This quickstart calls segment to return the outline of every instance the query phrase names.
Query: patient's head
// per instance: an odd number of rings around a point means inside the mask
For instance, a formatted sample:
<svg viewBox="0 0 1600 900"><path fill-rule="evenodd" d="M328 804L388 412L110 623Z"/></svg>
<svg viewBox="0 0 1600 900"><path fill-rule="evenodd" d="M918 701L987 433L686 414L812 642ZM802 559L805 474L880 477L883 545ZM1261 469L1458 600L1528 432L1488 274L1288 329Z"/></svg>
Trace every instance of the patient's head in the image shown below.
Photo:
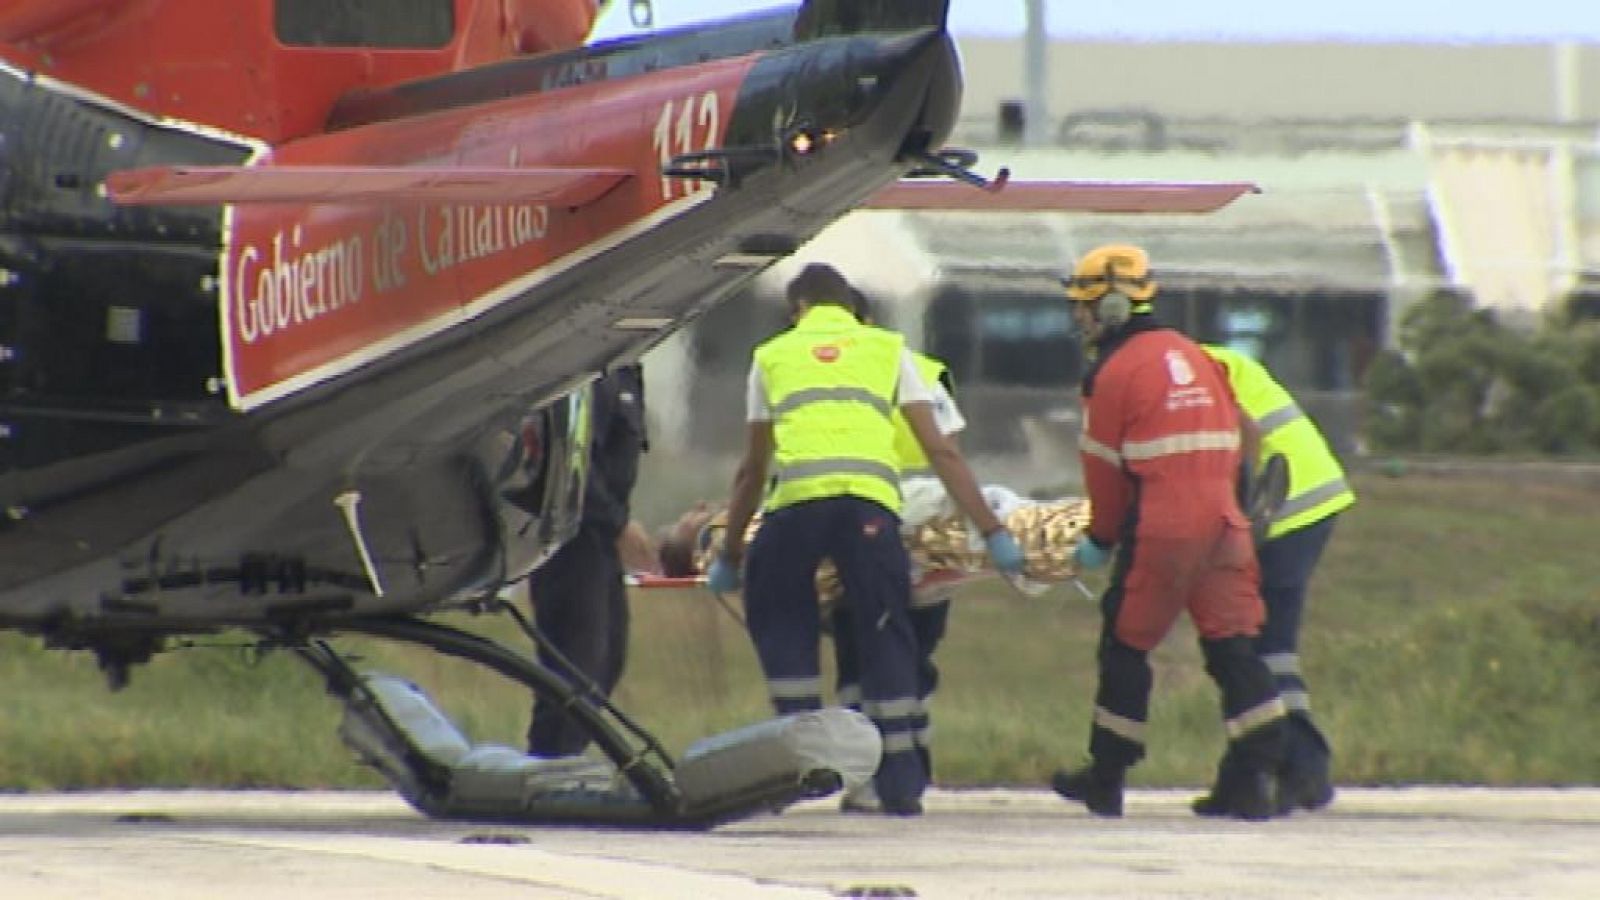
<svg viewBox="0 0 1600 900"><path fill-rule="evenodd" d="M668 577L691 577L700 574L699 558L706 549L701 542L710 538L705 526L719 512L711 504L701 501L682 514L675 522L663 529L659 541L659 558L662 574Z"/></svg>

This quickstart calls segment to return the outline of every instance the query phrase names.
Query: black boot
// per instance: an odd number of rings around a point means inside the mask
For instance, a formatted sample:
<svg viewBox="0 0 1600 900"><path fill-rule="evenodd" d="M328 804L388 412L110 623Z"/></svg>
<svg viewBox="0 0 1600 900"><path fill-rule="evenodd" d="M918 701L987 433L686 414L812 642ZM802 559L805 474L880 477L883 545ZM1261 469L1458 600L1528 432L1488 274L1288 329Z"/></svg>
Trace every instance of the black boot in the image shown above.
<svg viewBox="0 0 1600 900"><path fill-rule="evenodd" d="M1208 817L1226 817L1257 821L1269 819L1279 811L1276 795L1276 782L1271 773L1261 768L1244 765L1225 757L1219 768L1216 782L1209 794L1195 799L1192 803L1192 810L1198 815Z"/></svg>
<svg viewBox="0 0 1600 900"><path fill-rule="evenodd" d="M1287 724L1282 702L1273 684L1273 675L1255 653L1254 638L1242 636L1201 640L1207 671L1216 683L1223 697L1223 716L1231 732L1237 729L1241 732L1231 738L1210 794L1195 801L1192 809L1202 816L1224 816L1250 820L1266 820L1278 811L1276 799L1277 776L1283 761Z"/></svg>
<svg viewBox="0 0 1600 900"><path fill-rule="evenodd" d="M1092 764L1076 770L1057 770L1052 779L1052 788L1064 798L1082 803L1093 815L1105 817L1121 817L1123 813L1124 770L1117 768L1100 768Z"/></svg>
<svg viewBox="0 0 1600 900"><path fill-rule="evenodd" d="M1326 807L1333 800L1334 792L1330 777L1331 752L1327 741L1308 716L1300 712L1292 712L1288 718L1288 741L1283 763L1278 772L1278 810L1281 815L1295 809L1316 810Z"/></svg>

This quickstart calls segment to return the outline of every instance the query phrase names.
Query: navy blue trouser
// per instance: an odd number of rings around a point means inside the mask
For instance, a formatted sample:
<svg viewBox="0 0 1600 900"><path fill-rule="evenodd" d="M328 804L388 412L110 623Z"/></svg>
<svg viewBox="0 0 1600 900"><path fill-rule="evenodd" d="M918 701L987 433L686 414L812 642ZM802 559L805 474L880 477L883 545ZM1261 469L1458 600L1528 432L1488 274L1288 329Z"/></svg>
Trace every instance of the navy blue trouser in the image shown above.
<svg viewBox="0 0 1600 900"><path fill-rule="evenodd" d="M748 627L764 672L775 710L781 714L817 709L823 704L820 670L820 616L815 590L815 573L822 558L832 559L853 609L852 626L861 673L862 710L877 726L883 738L883 758L874 782L886 808L917 801L927 785L927 774L916 750L915 734L919 725L918 646L909 617L910 563L900 537L900 519L880 504L847 495L801 502L766 514L749 550L744 593Z"/></svg>
<svg viewBox="0 0 1600 900"><path fill-rule="evenodd" d="M947 594L922 602L914 596L909 616L917 645L918 661L918 697L920 706L913 734L915 746L930 781L933 777L931 742L930 701L938 686L940 674L933 656L946 631L951 607L950 598ZM859 709L861 700L859 650L856 644L854 616L847 597L843 597L832 609L831 626L833 631L836 667L836 696L840 704Z"/></svg>
<svg viewBox="0 0 1600 900"><path fill-rule="evenodd" d="M1291 716L1290 740L1286 761L1291 765L1326 766L1329 751L1325 739L1312 722L1308 687L1301 670L1298 651L1299 635L1307 602L1309 582L1331 536L1338 515L1334 515L1267 541L1257 550L1262 576L1261 589L1266 608L1266 619L1257 643L1257 652L1273 673L1277 688Z"/></svg>
<svg viewBox="0 0 1600 900"><path fill-rule="evenodd" d="M593 681L602 695L609 697L621 678L624 669L629 628L628 598L614 530L587 523L529 578L529 591L537 627L578 671ZM545 757L581 754L592 738L551 699L540 696L535 701L528 737L529 753ZM567 672L547 647L539 647L540 662L560 674Z"/></svg>

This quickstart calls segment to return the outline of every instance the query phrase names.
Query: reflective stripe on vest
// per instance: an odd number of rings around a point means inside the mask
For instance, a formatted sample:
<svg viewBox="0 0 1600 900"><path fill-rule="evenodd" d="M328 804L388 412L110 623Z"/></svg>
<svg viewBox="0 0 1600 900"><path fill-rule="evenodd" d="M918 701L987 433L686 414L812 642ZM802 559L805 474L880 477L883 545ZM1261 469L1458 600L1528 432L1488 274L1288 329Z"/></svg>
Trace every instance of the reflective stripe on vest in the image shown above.
<svg viewBox="0 0 1600 900"><path fill-rule="evenodd" d="M807 404L825 402L856 402L868 405L879 411L880 415L889 416L894 412L891 401L874 395L866 389L846 387L803 389L784 398L782 402L772 410L775 418Z"/></svg>
<svg viewBox="0 0 1600 900"><path fill-rule="evenodd" d="M892 416L895 432L895 451L900 462L900 478L923 477L937 477L924 451L901 411L895 409ZM932 390L938 384L946 369L943 363L920 353L913 353L913 359L918 372L925 384Z"/></svg>
<svg viewBox="0 0 1600 900"><path fill-rule="evenodd" d="M1259 362L1228 348L1206 344L1205 351L1224 366L1237 402L1261 432L1260 460L1281 454L1288 465L1289 485L1285 501L1273 517L1268 528L1268 539L1278 537L1338 512L1354 503L1355 497L1342 468L1317 427L1288 393Z"/></svg>
<svg viewBox="0 0 1600 900"><path fill-rule="evenodd" d="M896 468L876 461L844 457L844 458L815 459L780 465L775 475L778 486L787 481L821 477L834 474L851 475L864 475L892 481L898 480L899 474Z"/></svg>
<svg viewBox="0 0 1600 900"><path fill-rule="evenodd" d="M900 506L897 459L893 450L894 432L891 420L904 343L898 334L862 325L843 307L827 304L811 307L793 328L757 347L755 358L773 415L775 447L775 480L765 506L770 511L808 500L849 495L871 500L898 514Z"/></svg>

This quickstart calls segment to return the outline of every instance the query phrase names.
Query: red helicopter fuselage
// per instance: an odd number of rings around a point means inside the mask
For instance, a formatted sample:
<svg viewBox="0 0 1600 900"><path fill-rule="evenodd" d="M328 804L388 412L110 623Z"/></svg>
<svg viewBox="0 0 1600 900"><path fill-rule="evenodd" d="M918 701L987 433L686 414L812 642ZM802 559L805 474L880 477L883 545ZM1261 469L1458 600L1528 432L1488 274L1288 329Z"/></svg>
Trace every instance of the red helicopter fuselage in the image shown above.
<svg viewBox="0 0 1600 900"><path fill-rule="evenodd" d="M276 144L322 132L334 103L351 93L477 67L518 57L581 47L595 21L598 0L390 0L384 3L319 0L8 0L0 5L0 52L9 63L159 118L191 123Z"/></svg>
<svg viewBox="0 0 1600 900"><path fill-rule="evenodd" d="M442 16L396 24L368 0L304 0L91 2L0 6L0 128L11 175L0 187L0 347L0 625L42 633L55 642L137 660L162 635L234 626L316 633L372 618L473 602L533 569L573 526L585 465L584 383L600 370L639 355L938 148L954 118L960 82L942 0L823 1L703 27L525 56L574 41L593 19L588 0L408 0Z"/></svg>

